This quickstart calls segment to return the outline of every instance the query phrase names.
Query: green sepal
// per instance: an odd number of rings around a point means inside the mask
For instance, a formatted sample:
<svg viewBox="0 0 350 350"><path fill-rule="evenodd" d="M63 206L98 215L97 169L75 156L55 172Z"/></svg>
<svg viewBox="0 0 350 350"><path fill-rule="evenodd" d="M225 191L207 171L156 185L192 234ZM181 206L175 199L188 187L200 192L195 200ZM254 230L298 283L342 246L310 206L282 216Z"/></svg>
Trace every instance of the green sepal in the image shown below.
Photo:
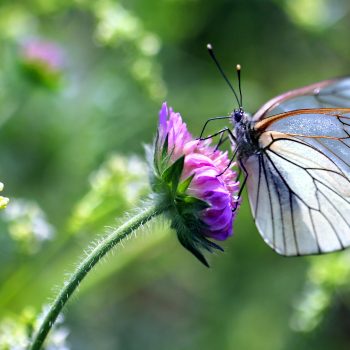
<svg viewBox="0 0 350 350"><path fill-rule="evenodd" d="M162 161L167 158L168 154L168 141L169 139L168 134L167 134L163 145L161 157Z"/></svg>
<svg viewBox="0 0 350 350"><path fill-rule="evenodd" d="M164 141L162 145L158 145L161 141L159 134L159 131L157 131L156 137L153 148L154 148L153 161L153 165L155 170L158 175L162 175L163 169L167 168L167 166L170 160L170 157L168 153L168 133L166 136ZM158 150L161 148L161 149L160 153Z"/></svg>
<svg viewBox="0 0 350 350"><path fill-rule="evenodd" d="M178 159L169 167L162 173L161 177L164 182L170 186L170 188L171 192L174 196L177 191L178 186L183 169L185 156L183 156Z"/></svg>
<svg viewBox="0 0 350 350"><path fill-rule="evenodd" d="M207 267L210 267L206 259L202 253L201 254L200 247L196 246L196 242L192 239L193 233L192 229L188 226L188 222L185 223L184 218L179 215L174 215L172 221L171 227L176 231L178 239L180 243L184 248L192 253L201 263Z"/></svg>
<svg viewBox="0 0 350 350"><path fill-rule="evenodd" d="M157 153L159 140L159 132L157 129L157 132L155 140L153 146L153 151L152 158L150 157L151 151L150 153L150 148L146 149L147 154L148 156L149 164L151 164L150 160L152 159L153 161L153 168L157 175L158 174L159 176L160 172L159 163L159 158Z"/></svg>
<svg viewBox="0 0 350 350"><path fill-rule="evenodd" d="M210 207L210 205L206 202L202 200L192 196L184 195L178 195L176 198L176 204L179 211L182 215L197 213L201 211Z"/></svg>
<svg viewBox="0 0 350 350"><path fill-rule="evenodd" d="M193 175L189 177L182 182L178 185L178 193L182 194L186 192L192 181L195 175L194 173Z"/></svg>
<svg viewBox="0 0 350 350"><path fill-rule="evenodd" d="M182 246L190 252L204 265L209 268L210 266L203 254L201 253L200 249L197 249L195 245L190 239L188 239L186 235L182 235L178 234L177 236L179 241Z"/></svg>
<svg viewBox="0 0 350 350"><path fill-rule="evenodd" d="M205 229L205 225L193 215L188 214L184 215L174 214L173 212L172 217L172 223L171 227L176 231L178 239L182 246L190 252L203 264L207 267L210 267L204 255L201 250L204 249L211 253L212 253L216 250L224 251L221 247L215 243L207 239L203 234L203 229Z"/></svg>

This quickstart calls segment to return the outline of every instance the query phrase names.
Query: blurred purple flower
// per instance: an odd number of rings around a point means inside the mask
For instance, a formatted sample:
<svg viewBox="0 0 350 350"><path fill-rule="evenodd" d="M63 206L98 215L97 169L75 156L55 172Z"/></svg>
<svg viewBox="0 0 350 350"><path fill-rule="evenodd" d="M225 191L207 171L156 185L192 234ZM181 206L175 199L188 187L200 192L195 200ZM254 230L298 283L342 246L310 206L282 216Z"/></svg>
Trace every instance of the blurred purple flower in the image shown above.
<svg viewBox="0 0 350 350"><path fill-rule="evenodd" d="M28 41L23 44L23 59L28 62L39 63L45 65L49 69L57 71L63 68L65 61L64 57L64 53L61 47L56 44L52 42L38 39L33 39Z"/></svg>
<svg viewBox="0 0 350 350"><path fill-rule="evenodd" d="M166 103L163 103L159 116L158 134L155 145L154 162L158 179L171 187L171 194L176 205L176 212L182 216L173 222L173 226L177 231L180 242L203 262L207 263L198 248L205 248L210 251L214 248L221 248L207 239L224 240L233 234L232 227L236 212L234 208L238 205L236 195L239 190L239 184L236 179L236 173L228 166L229 162L228 154L210 146L211 139L203 142L193 139L180 115L167 107ZM185 224L187 233L179 233ZM163 191L166 186L157 186Z"/></svg>
<svg viewBox="0 0 350 350"><path fill-rule="evenodd" d="M55 89L60 86L63 69L65 65L65 55L64 51L60 46L53 42L47 41L36 38L35 39L31 39L24 42L21 47L20 62L24 72L29 79L33 82L51 89Z"/></svg>

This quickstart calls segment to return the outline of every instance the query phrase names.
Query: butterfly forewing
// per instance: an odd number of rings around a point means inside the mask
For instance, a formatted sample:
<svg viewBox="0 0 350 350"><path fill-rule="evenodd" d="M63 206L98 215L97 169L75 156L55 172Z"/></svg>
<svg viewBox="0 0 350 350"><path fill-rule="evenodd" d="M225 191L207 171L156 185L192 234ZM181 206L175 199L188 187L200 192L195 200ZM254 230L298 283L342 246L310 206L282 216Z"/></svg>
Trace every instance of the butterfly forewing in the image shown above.
<svg viewBox="0 0 350 350"><path fill-rule="evenodd" d="M248 173L247 186L253 214L259 231L267 243L280 254L291 256L324 253L342 249L350 245L350 78L326 81L282 95L270 101L254 115L255 129L260 134L259 141L260 153L251 155L248 159L241 160Z"/></svg>
<svg viewBox="0 0 350 350"><path fill-rule="evenodd" d="M288 92L276 97L265 104L253 115L253 120L256 121L278 114L301 109L337 108L350 108L350 76L336 79L327 80Z"/></svg>
<svg viewBox="0 0 350 350"><path fill-rule="evenodd" d="M265 132L274 131L286 134L288 136L292 136L316 148L335 162L345 172L350 174L350 156L349 152L350 148L350 109L322 109L314 110L299 110L282 114L268 118L256 123L255 127L262 132L262 138Z"/></svg>

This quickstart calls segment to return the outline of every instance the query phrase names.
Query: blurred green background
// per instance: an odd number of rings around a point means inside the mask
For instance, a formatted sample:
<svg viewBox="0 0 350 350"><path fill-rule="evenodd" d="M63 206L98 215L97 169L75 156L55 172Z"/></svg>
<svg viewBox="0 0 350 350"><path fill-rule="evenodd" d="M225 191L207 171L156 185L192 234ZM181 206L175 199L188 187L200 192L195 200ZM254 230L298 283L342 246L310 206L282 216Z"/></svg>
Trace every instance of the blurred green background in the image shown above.
<svg viewBox="0 0 350 350"><path fill-rule="evenodd" d="M180 112L194 134L198 135L204 122L210 117L228 114L235 106L233 97L206 52L206 43L211 41L224 68L233 79L236 62L242 65L244 107L252 112L277 93L324 79L350 73L350 3L346 0L216 0L135 0L123 1L101 0L46 0L10 1L2 0L0 7L0 179L5 185L4 194L12 200L0 219L0 350L8 349L9 339L49 302L90 242L117 224L116 219L147 195L148 189L143 147L155 134L158 112L163 99ZM181 247L166 221L160 220L150 225L104 260L86 280L65 311L64 327L69 330L67 341L71 349L146 349L312 349L350 349L350 254L346 251L329 255L304 258L284 258L277 255L263 242L253 223L246 197L235 224L235 236L224 243L225 253L209 257L212 268L206 269ZM40 64L28 56L25 48L33 41L51 43L59 56L58 66L53 67Z"/></svg>

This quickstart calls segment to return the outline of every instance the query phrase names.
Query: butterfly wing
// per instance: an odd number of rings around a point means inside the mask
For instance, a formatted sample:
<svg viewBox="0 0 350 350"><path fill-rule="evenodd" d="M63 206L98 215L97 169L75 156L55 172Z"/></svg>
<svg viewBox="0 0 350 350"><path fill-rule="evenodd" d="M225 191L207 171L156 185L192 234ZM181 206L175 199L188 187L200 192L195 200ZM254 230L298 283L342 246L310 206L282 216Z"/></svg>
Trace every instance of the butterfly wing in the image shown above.
<svg viewBox="0 0 350 350"><path fill-rule="evenodd" d="M248 173L247 185L252 211L259 231L267 243L280 254L289 256L315 254L340 250L350 245L350 109L338 108L339 109L325 108L298 110L284 113L260 120L254 127L261 134L259 141L261 152L242 161Z"/></svg>
<svg viewBox="0 0 350 350"><path fill-rule="evenodd" d="M322 81L314 84L290 91L280 95L272 99L262 106L253 116L253 121L257 121L278 114L304 108L312 109L327 108L350 108L350 77L344 77Z"/></svg>

